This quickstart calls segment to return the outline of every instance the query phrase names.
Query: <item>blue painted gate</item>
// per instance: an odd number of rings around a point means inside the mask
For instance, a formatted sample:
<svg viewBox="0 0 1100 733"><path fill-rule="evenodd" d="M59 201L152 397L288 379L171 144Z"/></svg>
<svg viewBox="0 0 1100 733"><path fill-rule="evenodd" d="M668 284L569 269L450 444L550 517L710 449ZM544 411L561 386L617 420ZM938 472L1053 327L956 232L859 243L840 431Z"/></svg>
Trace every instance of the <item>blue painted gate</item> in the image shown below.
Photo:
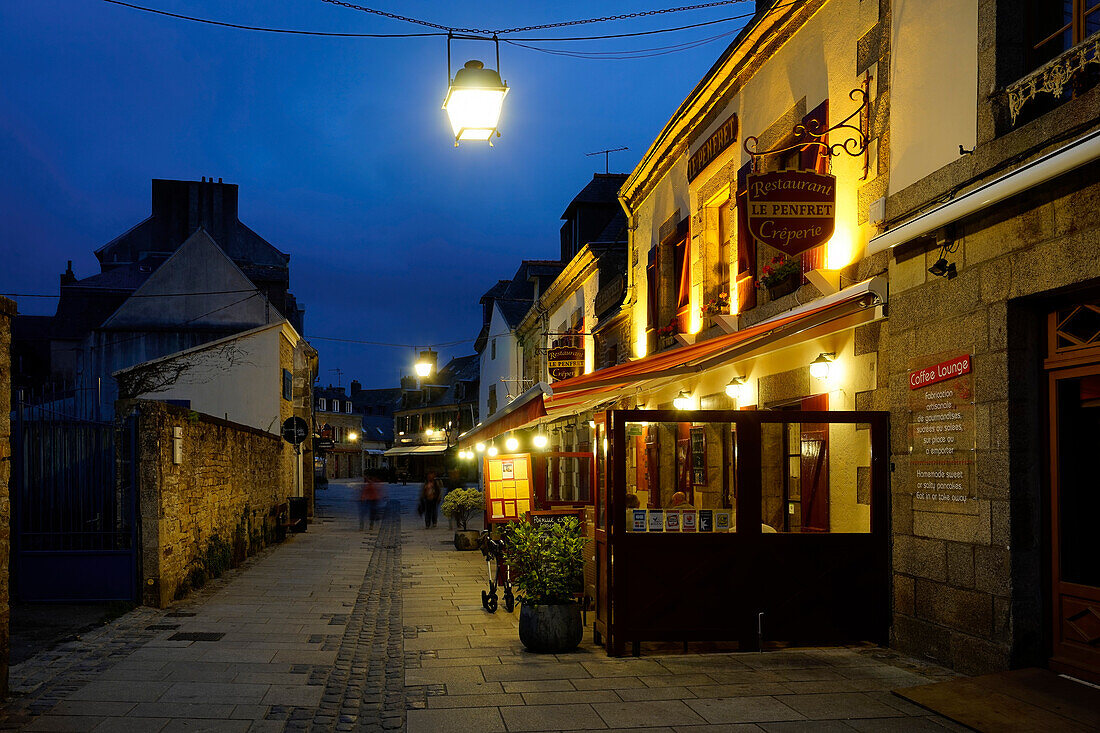
<svg viewBox="0 0 1100 733"><path fill-rule="evenodd" d="M50 398L29 400L23 392L16 392L13 408L11 499L12 503L13 587L15 597L23 601L137 601L136 481L132 459L136 424L132 419L113 423L82 416L76 398L61 393Z"/></svg>

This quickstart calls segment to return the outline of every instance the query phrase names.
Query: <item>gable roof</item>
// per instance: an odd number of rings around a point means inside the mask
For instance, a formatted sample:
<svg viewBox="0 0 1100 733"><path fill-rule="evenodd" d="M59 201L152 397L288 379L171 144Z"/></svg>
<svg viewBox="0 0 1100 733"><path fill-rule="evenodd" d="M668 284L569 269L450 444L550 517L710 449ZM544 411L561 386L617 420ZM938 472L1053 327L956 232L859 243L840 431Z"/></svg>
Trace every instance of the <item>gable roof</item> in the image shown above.
<svg viewBox="0 0 1100 733"><path fill-rule="evenodd" d="M560 218L565 219L569 218L573 210L578 206L584 204L602 204L617 203L619 191L629 174L603 174L595 173L592 179L572 200Z"/></svg>
<svg viewBox="0 0 1100 733"><path fill-rule="evenodd" d="M210 237L204 230L198 229L160 266L140 286L100 327L107 329L127 329L163 326L199 328L212 326L242 330L264 324L281 317L268 303L264 296L240 269Z"/></svg>

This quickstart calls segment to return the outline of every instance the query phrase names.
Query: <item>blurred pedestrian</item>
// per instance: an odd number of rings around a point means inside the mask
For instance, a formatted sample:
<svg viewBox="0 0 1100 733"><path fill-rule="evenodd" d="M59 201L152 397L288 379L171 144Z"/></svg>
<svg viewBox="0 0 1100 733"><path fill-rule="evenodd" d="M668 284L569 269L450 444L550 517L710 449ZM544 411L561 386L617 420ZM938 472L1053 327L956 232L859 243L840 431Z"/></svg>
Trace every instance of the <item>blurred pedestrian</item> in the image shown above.
<svg viewBox="0 0 1100 733"><path fill-rule="evenodd" d="M433 472L429 472L423 484L418 508L422 510L425 523L425 528L432 528L436 526L438 517L438 507L440 496L440 489L438 480Z"/></svg>
<svg viewBox="0 0 1100 733"><path fill-rule="evenodd" d="M360 491L359 504L359 529L363 531L365 521L369 521L369 528L372 529L379 515L378 506L382 497L382 486L376 475L372 472L365 475Z"/></svg>

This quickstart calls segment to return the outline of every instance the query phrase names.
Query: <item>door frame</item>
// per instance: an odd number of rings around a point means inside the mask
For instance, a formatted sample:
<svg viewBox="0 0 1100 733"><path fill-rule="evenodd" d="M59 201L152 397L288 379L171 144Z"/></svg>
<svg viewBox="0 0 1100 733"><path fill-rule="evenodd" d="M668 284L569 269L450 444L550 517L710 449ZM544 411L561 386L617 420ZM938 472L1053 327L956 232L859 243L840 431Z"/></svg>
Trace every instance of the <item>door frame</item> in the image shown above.
<svg viewBox="0 0 1100 733"><path fill-rule="evenodd" d="M1065 637L1063 632L1067 619L1062 609L1065 597L1080 599L1100 605L1100 588L1061 580L1060 549L1059 456L1057 386L1062 380L1100 374L1100 348L1085 353L1079 352L1073 360L1074 366L1060 367L1047 363L1047 444L1046 477L1048 487L1047 508L1050 517L1048 546L1050 579L1049 594L1050 622L1048 628L1051 635L1049 666L1053 670L1081 677L1095 683L1100 683L1100 649L1092 653L1078 649L1062 641ZM1083 364L1082 359L1087 356L1093 357L1092 363ZM1080 613L1087 613L1089 609L1083 609Z"/></svg>

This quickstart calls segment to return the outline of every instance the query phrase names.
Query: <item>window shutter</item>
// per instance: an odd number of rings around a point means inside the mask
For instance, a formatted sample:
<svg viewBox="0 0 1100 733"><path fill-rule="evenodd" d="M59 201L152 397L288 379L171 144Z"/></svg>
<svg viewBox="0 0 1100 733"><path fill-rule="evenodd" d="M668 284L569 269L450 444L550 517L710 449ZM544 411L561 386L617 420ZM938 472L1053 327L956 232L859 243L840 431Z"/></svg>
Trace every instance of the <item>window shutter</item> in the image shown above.
<svg viewBox="0 0 1100 733"><path fill-rule="evenodd" d="M819 173L828 173L828 156L825 148L820 145L814 144L804 146L799 153L799 158L800 167L805 170L813 170ZM802 119L802 123L807 129L820 131L828 129L828 99L810 112ZM803 276L810 271L824 267L825 263L826 245L820 245L801 254L802 264L801 269ZM827 137L820 140L824 143L828 142Z"/></svg>
<svg viewBox="0 0 1100 733"><path fill-rule="evenodd" d="M657 320L657 247L652 247L649 251L646 271L647 303L647 326L652 329L658 327Z"/></svg>
<svg viewBox="0 0 1100 733"><path fill-rule="evenodd" d="M736 207L737 227L736 225L737 255L735 295L731 291L731 302L736 296L737 312L742 312L756 305L755 271L756 247L748 228L747 205L747 176L752 170L751 160L737 171Z"/></svg>

